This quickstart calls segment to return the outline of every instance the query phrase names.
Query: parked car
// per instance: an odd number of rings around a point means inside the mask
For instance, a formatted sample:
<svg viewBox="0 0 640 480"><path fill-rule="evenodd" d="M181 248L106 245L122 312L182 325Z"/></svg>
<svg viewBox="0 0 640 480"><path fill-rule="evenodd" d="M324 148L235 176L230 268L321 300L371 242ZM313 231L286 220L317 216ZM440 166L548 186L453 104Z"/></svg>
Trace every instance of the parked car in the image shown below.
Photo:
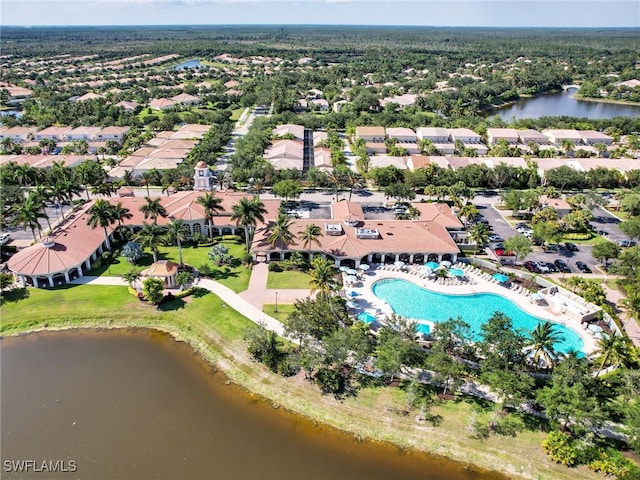
<svg viewBox="0 0 640 480"><path fill-rule="evenodd" d="M565 242L565 248L569 251L574 252L578 252L579 250L579 249L575 244L567 242L566 244Z"/></svg>
<svg viewBox="0 0 640 480"><path fill-rule="evenodd" d="M530 272L536 273L540 273L540 272L536 264L537 263L535 263L531 261L526 261L524 264L525 269L526 269Z"/></svg>
<svg viewBox="0 0 640 480"><path fill-rule="evenodd" d="M488 237L490 242L503 242L504 240L504 238L498 234L493 234Z"/></svg>
<svg viewBox="0 0 640 480"><path fill-rule="evenodd" d="M563 260L559 259L556 259L554 263L557 268L560 272L568 273L572 272L571 271L569 267Z"/></svg>
<svg viewBox="0 0 640 480"><path fill-rule="evenodd" d="M546 245L545 250L547 252L557 252L559 248L558 244L554 244L552 243Z"/></svg>
<svg viewBox="0 0 640 480"><path fill-rule="evenodd" d="M546 265L549 270L549 272L554 273L558 272L559 271L555 264L550 262L546 262Z"/></svg>
<svg viewBox="0 0 640 480"><path fill-rule="evenodd" d="M529 224L520 222L516 224L516 229L522 229L520 228L526 229L530 229L530 228Z"/></svg>
<svg viewBox="0 0 640 480"><path fill-rule="evenodd" d="M549 273L550 271L546 263L547 262L538 261L534 263L538 269L539 272L542 273Z"/></svg>
<svg viewBox="0 0 640 480"><path fill-rule="evenodd" d="M620 240L619 242L618 240L618 245L625 248L630 247L636 246L637 244L637 242L633 240Z"/></svg>
<svg viewBox="0 0 640 480"><path fill-rule="evenodd" d="M522 234L526 234L528 232L532 233L532 230L530 226L527 225L517 226L517 231Z"/></svg>
<svg viewBox="0 0 640 480"><path fill-rule="evenodd" d="M577 261L576 264L576 266L580 272L585 273L592 273L591 269L585 263L581 261Z"/></svg>
<svg viewBox="0 0 640 480"><path fill-rule="evenodd" d="M0 235L0 245L4 245L8 243L11 239L9 233L3 233L1 234Z"/></svg>

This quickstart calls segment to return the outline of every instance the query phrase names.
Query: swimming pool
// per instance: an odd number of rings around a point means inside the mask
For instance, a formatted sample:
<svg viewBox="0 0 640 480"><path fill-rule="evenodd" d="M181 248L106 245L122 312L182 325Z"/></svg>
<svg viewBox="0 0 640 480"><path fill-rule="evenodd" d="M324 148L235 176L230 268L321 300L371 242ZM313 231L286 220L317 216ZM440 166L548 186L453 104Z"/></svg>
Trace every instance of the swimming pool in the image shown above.
<svg viewBox="0 0 640 480"><path fill-rule="evenodd" d="M530 333L543 320L527 313L512 301L499 295L486 293L465 295L455 295L438 293L422 288L411 282L399 279L385 279L375 283L372 288L374 294L389 304L398 315L409 318L420 320L428 320L434 322L442 322L459 316L471 326L476 339L480 338L481 326L497 311L501 312L511 318L515 329L522 329ZM575 331L561 324L554 323L555 329L560 335L562 340L554 345L555 350L565 353L573 351L581 352L584 347L583 339Z"/></svg>
<svg viewBox="0 0 640 480"><path fill-rule="evenodd" d="M358 314L357 319L363 322L368 325L375 321L376 317L366 312L361 312L363 313ZM417 332L421 334L426 334L430 333L430 325L426 323L419 322L417 326Z"/></svg>

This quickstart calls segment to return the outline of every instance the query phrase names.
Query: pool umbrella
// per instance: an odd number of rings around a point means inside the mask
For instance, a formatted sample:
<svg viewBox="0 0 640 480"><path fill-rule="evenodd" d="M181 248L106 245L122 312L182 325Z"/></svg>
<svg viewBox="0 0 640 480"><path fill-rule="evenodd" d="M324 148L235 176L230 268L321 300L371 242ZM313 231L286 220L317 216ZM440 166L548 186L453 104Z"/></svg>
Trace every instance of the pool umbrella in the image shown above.
<svg viewBox="0 0 640 480"><path fill-rule="evenodd" d="M433 273L433 269L430 268L426 266L423 266L422 270L425 274L430 275Z"/></svg>
<svg viewBox="0 0 640 480"><path fill-rule="evenodd" d="M357 270L353 269L350 269L346 270L347 275L353 276L351 275L356 275L358 274Z"/></svg>
<svg viewBox="0 0 640 480"><path fill-rule="evenodd" d="M426 263L425 266L431 269L431 270L435 270L439 268L439 264L435 262L431 261L430 261Z"/></svg>
<svg viewBox="0 0 640 480"><path fill-rule="evenodd" d="M452 266L452 263L449 261L445 261L447 260L440 262L440 265L446 268L448 268Z"/></svg>
<svg viewBox="0 0 640 480"><path fill-rule="evenodd" d="M359 296L359 293L355 291L350 291L349 295L352 297L355 297Z"/></svg>
<svg viewBox="0 0 640 480"><path fill-rule="evenodd" d="M359 267L360 270L366 271L370 269L370 266L367 264L360 264Z"/></svg>
<svg viewBox="0 0 640 480"><path fill-rule="evenodd" d="M350 275L346 277L346 281L349 283L353 283L357 282L358 279L357 278L355 275Z"/></svg>
<svg viewBox="0 0 640 480"><path fill-rule="evenodd" d="M399 267L405 266L405 262L401 261L396 261L395 263L394 261L394 266Z"/></svg>
<svg viewBox="0 0 640 480"><path fill-rule="evenodd" d="M349 301L345 303L348 308L357 308L358 306L355 302L351 301Z"/></svg>
<svg viewBox="0 0 640 480"><path fill-rule="evenodd" d="M349 268L348 266L343 266L339 267L339 269L341 272L346 272L350 269Z"/></svg>
<svg viewBox="0 0 640 480"><path fill-rule="evenodd" d="M496 273L491 277L500 283L504 283L508 281L509 279L509 277L505 275L500 273Z"/></svg>
<svg viewBox="0 0 640 480"><path fill-rule="evenodd" d="M460 277L464 276L464 271L460 269L456 268L451 268L449 271L449 273L453 276Z"/></svg>

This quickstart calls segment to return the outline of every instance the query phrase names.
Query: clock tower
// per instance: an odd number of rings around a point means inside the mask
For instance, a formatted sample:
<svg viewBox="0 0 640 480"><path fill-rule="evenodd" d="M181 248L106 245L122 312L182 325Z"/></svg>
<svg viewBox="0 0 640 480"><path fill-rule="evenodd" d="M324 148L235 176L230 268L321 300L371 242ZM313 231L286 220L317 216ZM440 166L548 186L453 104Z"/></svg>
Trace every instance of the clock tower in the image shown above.
<svg viewBox="0 0 640 480"><path fill-rule="evenodd" d="M212 175L206 162L200 160L196 165L194 169L195 170L194 177L194 190L199 191L205 190L210 192L211 188L211 181Z"/></svg>

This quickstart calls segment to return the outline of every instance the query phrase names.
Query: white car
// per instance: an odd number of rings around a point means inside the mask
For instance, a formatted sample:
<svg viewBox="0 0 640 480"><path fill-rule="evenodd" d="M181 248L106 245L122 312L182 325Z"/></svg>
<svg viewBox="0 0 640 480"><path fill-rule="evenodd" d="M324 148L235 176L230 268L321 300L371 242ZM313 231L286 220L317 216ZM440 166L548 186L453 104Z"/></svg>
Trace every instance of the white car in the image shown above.
<svg viewBox="0 0 640 480"><path fill-rule="evenodd" d="M7 233L4 233L0 234L0 245L4 245L8 243L11 239L10 235Z"/></svg>
<svg viewBox="0 0 640 480"><path fill-rule="evenodd" d="M548 273L551 271L550 270L546 263L541 261L536 261L538 262L534 262L536 267L538 268L541 273Z"/></svg>

